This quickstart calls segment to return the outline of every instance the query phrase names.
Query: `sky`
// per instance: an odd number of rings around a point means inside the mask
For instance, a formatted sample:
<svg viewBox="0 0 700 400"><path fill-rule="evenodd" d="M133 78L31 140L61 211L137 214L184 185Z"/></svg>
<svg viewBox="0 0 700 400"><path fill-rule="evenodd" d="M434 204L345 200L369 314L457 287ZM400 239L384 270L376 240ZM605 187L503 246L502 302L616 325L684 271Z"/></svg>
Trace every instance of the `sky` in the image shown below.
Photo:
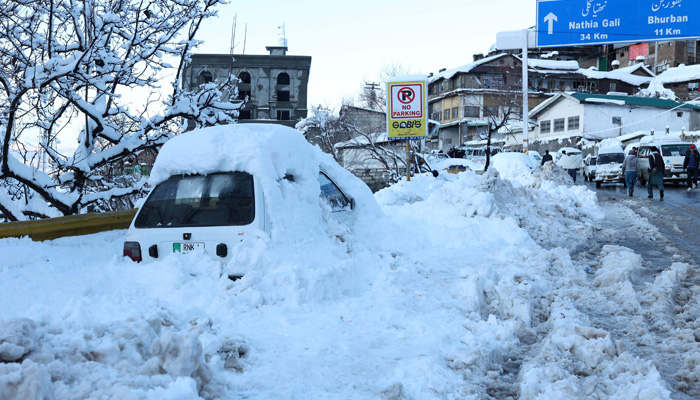
<svg viewBox="0 0 700 400"><path fill-rule="evenodd" d="M246 26L245 54L268 54L264 46L277 45L282 32L278 27L284 23L290 55L312 56L309 86L309 107L319 104L336 108L340 106L342 99L356 96L365 82L377 82L382 69L391 65L398 65L412 73L429 74L443 68L454 68L473 61L473 54L486 53L496 41L496 33L503 31L523 29L535 25L536 2L517 0L476 1L472 0L450 0L434 3L413 0L403 1L396 0L337 2L314 0L299 2L271 0L245 2L233 1L219 9L219 17L206 22L197 38L204 41L197 53L230 53L233 18L237 14L236 54L242 53Z"/></svg>

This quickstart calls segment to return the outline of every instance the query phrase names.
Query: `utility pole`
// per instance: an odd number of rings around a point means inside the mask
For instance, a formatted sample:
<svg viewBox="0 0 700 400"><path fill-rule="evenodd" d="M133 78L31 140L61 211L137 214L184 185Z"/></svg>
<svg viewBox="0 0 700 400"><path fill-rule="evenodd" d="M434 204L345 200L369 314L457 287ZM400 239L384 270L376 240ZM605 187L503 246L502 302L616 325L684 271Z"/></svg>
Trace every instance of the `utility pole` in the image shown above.
<svg viewBox="0 0 700 400"><path fill-rule="evenodd" d="M365 82L365 89L367 93L368 107L373 108L380 109L379 104L377 93L380 87L380 83L371 82L373 83Z"/></svg>

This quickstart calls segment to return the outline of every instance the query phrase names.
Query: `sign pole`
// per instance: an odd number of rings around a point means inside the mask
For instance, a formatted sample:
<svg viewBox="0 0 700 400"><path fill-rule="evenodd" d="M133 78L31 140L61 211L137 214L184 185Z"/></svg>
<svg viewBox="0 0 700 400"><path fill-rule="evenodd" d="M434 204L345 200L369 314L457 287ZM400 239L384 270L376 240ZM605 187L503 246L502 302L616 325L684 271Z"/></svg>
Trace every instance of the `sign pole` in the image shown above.
<svg viewBox="0 0 700 400"><path fill-rule="evenodd" d="M524 29L522 32L522 87L523 92L522 95L523 106L522 104L523 132L523 149L524 153L528 153L528 127L529 113L528 104L529 100L528 95L528 66L528 30Z"/></svg>
<svg viewBox="0 0 700 400"><path fill-rule="evenodd" d="M407 160L407 181L410 182L411 174L411 164L410 145L410 140L406 140Z"/></svg>

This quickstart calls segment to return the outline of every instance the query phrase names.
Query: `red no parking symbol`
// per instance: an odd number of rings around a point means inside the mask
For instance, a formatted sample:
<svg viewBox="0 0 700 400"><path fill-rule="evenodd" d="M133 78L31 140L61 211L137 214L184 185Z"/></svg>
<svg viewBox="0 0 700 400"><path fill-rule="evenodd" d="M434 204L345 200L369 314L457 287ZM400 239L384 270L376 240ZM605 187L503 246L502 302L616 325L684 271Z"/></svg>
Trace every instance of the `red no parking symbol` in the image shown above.
<svg viewBox="0 0 700 400"><path fill-rule="evenodd" d="M400 102L404 104L408 104L412 102L415 98L415 93L413 89L409 87L403 87L398 90L397 97L399 101Z"/></svg>

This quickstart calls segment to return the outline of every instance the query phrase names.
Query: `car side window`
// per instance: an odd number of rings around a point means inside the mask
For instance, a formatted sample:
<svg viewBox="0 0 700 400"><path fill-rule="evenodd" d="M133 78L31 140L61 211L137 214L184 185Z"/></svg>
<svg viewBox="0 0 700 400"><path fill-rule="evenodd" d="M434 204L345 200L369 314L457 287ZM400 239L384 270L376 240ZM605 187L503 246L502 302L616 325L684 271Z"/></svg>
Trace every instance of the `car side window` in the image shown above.
<svg viewBox="0 0 700 400"><path fill-rule="evenodd" d="M319 172L318 176L318 180L321 190L320 197L328 202L333 212L343 211L349 209L350 203L348 199L336 185L323 172Z"/></svg>

